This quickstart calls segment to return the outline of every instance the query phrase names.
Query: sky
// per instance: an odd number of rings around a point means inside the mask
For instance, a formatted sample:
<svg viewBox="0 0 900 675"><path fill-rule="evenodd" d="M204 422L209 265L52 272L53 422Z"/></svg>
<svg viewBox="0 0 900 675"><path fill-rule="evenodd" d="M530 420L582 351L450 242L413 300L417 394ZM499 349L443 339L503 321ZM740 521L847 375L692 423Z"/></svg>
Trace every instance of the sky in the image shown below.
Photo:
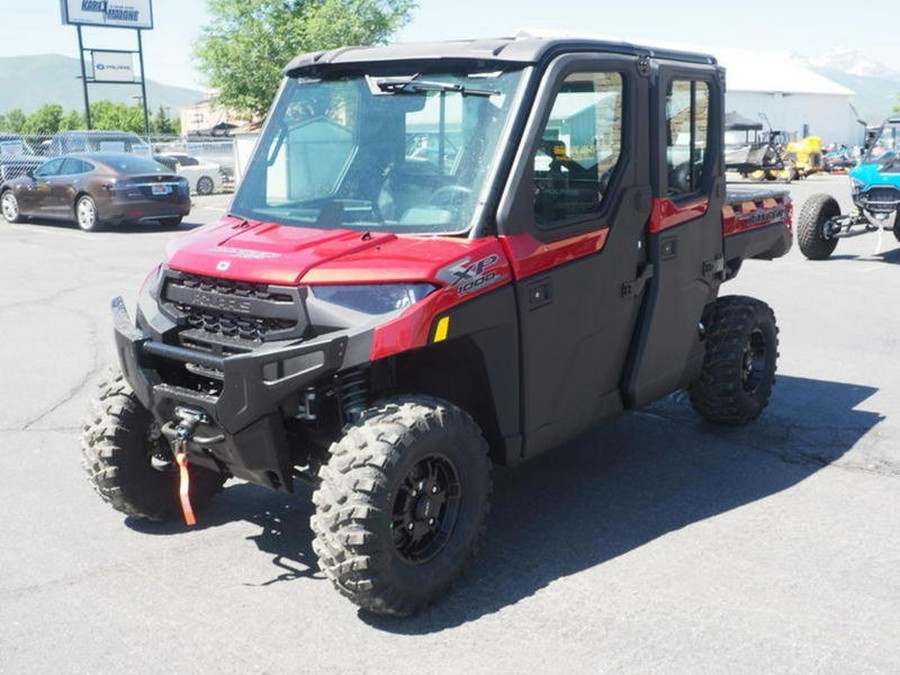
<svg viewBox="0 0 900 675"><path fill-rule="evenodd" d="M395 39L405 41L514 35L521 29L539 29L586 34L653 45L660 42L696 45L697 50L715 53L715 47L735 47L773 51L792 51L804 56L816 56L843 48L859 50L868 58L900 71L900 55L893 30L879 30L872 17L891 17L897 14L896 4L887 0L867 0L864 14L854 2L827 0L813 2L757 0L742 3L690 0L644 0L640 2L569 0L420 0L409 25L399 31ZM143 33L146 76L162 83L203 89L203 79L192 63L191 48L208 18L205 0L153 0L154 29ZM61 23L59 0L1 0L0 57L47 53L77 56L76 28ZM85 46L100 48L135 49L135 31L85 28Z"/></svg>

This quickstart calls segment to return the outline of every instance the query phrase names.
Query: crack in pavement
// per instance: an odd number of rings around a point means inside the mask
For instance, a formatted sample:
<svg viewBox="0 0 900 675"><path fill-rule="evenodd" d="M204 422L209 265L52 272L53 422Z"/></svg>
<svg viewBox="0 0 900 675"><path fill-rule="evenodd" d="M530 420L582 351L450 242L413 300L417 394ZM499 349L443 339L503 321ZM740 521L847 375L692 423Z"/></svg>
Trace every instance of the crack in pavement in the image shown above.
<svg viewBox="0 0 900 675"><path fill-rule="evenodd" d="M96 322L92 322L90 327L88 336L92 351L92 359L93 365L69 391L60 399L28 421L17 430L22 431L31 431L32 427L48 417L60 408L72 400L86 388L91 381L95 379L106 366L102 359L98 343L98 328Z"/></svg>
<svg viewBox="0 0 900 675"><path fill-rule="evenodd" d="M776 416L775 420L780 424L780 433L771 433L771 428L755 427L751 430L734 430L750 450L764 453L792 465L812 467L832 467L836 469L888 477L900 477L900 466L883 459L863 461L847 459L845 454L853 445L848 438L861 439L873 430L871 425L849 426L834 428L807 426ZM683 426L694 426L699 422L688 411L662 409L662 405L657 405L646 410L636 410L633 414L652 419L658 422L679 424ZM674 397L667 400L671 404L680 405L680 400ZM815 433L816 439L808 438ZM779 445L789 447L781 449Z"/></svg>

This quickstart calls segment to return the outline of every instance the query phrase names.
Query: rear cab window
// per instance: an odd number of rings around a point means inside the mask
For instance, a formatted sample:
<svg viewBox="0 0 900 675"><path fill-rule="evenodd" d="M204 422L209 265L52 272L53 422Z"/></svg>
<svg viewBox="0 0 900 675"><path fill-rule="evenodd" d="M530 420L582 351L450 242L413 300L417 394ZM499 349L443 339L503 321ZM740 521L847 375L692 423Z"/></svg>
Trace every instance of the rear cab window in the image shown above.
<svg viewBox="0 0 900 675"><path fill-rule="evenodd" d="M711 170L709 117L710 109L710 86L704 81L689 79L674 79L669 83L666 100L666 129L667 197L675 198L700 192L705 179Z"/></svg>

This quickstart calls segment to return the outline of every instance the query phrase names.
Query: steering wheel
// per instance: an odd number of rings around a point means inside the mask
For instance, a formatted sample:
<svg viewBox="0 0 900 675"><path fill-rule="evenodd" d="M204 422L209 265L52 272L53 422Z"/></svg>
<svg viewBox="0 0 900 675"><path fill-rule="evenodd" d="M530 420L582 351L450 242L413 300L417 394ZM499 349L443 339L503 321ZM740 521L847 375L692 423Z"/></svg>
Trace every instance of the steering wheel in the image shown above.
<svg viewBox="0 0 900 675"><path fill-rule="evenodd" d="M455 212L467 203L472 193L471 189L462 185L448 185L439 188L432 193L430 200L431 204Z"/></svg>

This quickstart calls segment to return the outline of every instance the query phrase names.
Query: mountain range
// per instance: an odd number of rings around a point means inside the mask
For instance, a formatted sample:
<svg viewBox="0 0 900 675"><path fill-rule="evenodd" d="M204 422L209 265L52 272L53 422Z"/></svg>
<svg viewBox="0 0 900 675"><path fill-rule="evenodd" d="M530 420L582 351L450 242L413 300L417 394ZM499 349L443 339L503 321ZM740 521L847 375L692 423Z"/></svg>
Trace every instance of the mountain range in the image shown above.
<svg viewBox="0 0 900 675"><path fill-rule="evenodd" d="M66 112L71 110L84 111L84 100L79 59L53 54L32 56L0 57L0 113L20 108L28 115L47 103L60 104ZM166 85L148 78L146 82L148 105L152 113L160 106L170 109L168 115L177 117L178 108L200 101L204 94L197 90ZM137 103L141 94L140 85L106 84L90 84L88 91L91 102L105 100L132 105Z"/></svg>
<svg viewBox="0 0 900 675"><path fill-rule="evenodd" d="M19 107L28 114L48 103L58 103L66 111L73 110L82 111L84 106L78 59L59 55L49 54L37 56L0 57L0 114ZM871 60L859 51L849 50L836 50L828 54L814 57L796 56L802 62L816 72L854 91L854 105L860 116L870 124L877 124L891 113L894 105L900 104L900 72ZM148 78L147 85L148 104L152 112L160 106L170 109L170 116L177 116L178 108L202 100L204 94L198 90L166 85ZM129 104L136 103L140 94L140 86L101 84L91 84L89 88L90 101L108 100Z"/></svg>
<svg viewBox="0 0 900 675"><path fill-rule="evenodd" d="M854 91L853 103L861 119L872 125L878 124L891 114L895 105L900 105L900 72L870 59L858 50L843 49L815 57L799 57L809 68L823 76Z"/></svg>

